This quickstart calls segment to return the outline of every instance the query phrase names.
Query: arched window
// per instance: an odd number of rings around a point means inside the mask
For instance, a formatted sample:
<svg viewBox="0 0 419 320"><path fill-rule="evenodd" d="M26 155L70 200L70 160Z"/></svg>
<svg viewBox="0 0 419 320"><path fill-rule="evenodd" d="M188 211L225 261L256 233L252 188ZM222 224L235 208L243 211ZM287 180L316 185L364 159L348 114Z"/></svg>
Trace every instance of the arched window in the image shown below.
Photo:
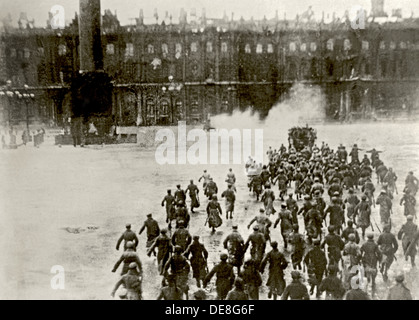
<svg viewBox="0 0 419 320"><path fill-rule="evenodd" d="M134 55L134 47L132 43L127 43L126 45L125 56L128 57L133 57Z"/></svg>
<svg viewBox="0 0 419 320"><path fill-rule="evenodd" d="M311 42L310 46L310 50L313 52L315 52L317 49L317 44L315 42Z"/></svg>
<svg viewBox="0 0 419 320"><path fill-rule="evenodd" d="M162 46L162 53L164 54L168 54L168 45L165 43L163 43Z"/></svg>
<svg viewBox="0 0 419 320"><path fill-rule="evenodd" d="M261 54L263 51L263 49L262 44L258 43L256 47L256 52L257 54Z"/></svg>
<svg viewBox="0 0 419 320"><path fill-rule="evenodd" d="M221 45L221 52L226 53L228 51L228 47L226 42L222 42Z"/></svg>
<svg viewBox="0 0 419 320"><path fill-rule="evenodd" d="M393 41L391 41L390 44L390 49L392 50L396 49L396 43Z"/></svg>
<svg viewBox="0 0 419 320"><path fill-rule="evenodd" d="M212 53L213 51L213 46L212 42L208 41L206 44L206 50L208 53Z"/></svg>
<svg viewBox="0 0 419 320"><path fill-rule="evenodd" d="M150 54L154 54L154 46L152 44L148 44L147 48L147 52Z"/></svg>
<svg viewBox="0 0 419 320"><path fill-rule="evenodd" d="M406 49L407 47L406 43L404 42L400 42L399 47L400 45L400 49Z"/></svg>
<svg viewBox="0 0 419 320"><path fill-rule="evenodd" d="M191 52L196 52L198 51L198 47L197 42L192 42L191 45Z"/></svg>
<svg viewBox="0 0 419 320"><path fill-rule="evenodd" d="M386 45L384 41L381 41L380 44L379 48L381 49L379 50L385 50L386 49Z"/></svg>
<svg viewBox="0 0 419 320"><path fill-rule="evenodd" d="M175 52L178 53L182 53L182 45L180 43L176 43L175 48Z"/></svg>
<svg viewBox="0 0 419 320"><path fill-rule="evenodd" d="M273 46L270 42L267 46L267 52L269 53L273 53L274 52L273 47Z"/></svg>
<svg viewBox="0 0 419 320"><path fill-rule="evenodd" d="M30 57L30 50L28 48L24 48L24 57L25 59L29 59Z"/></svg>
<svg viewBox="0 0 419 320"><path fill-rule="evenodd" d="M246 44L245 47L245 53L251 54L249 53L251 53L251 49L250 44Z"/></svg>
<svg viewBox="0 0 419 320"><path fill-rule="evenodd" d="M303 53L304 52L307 50L307 46L306 43L302 43L300 47L300 49Z"/></svg>
<svg viewBox="0 0 419 320"><path fill-rule="evenodd" d="M294 42L292 42L289 44L289 48L290 52L295 52L296 50L296 43Z"/></svg>
<svg viewBox="0 0 419 320"><path fill-rule="evenodd" d="M327 50L332 51L334 50L334 41L333 39L329 39L327 42Z"/></svg>

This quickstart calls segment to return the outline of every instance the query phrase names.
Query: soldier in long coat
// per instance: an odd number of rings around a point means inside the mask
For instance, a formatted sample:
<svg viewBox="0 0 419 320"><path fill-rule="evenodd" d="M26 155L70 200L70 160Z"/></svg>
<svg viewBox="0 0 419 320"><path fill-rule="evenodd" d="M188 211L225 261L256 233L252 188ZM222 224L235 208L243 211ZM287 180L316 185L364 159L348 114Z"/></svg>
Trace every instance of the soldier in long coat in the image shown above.
<svg viewBox="0 0 419 320"><path fill-rule="evenodd" d="M389 223L390 216L392 211L392 202L389 196L386 192L387 191L382 190L376 200L376 204L380 206L380 210L379 211L382 225L383 224L384 225L388 223Z"/></svg>
<svg viewBox="0 0 419 320"><path fill-rule="evenodd" d="M250 252L252 258L256 263L260 263L262 261L265 251L266 245L266 241L264 235L260 232L259 231L259 226L257 225L253 227L253 233L249 235L244 247L244 252L246 252L250 244L252 244L252 246Z"/></svg>
<svg viewBox="0 0 419 320"><path fill-rule="evenodd" d="M176 218L175 213L175 199L173 195L171 193L171 189L167 190L167 194L164 198L161 204L162 207L166 206L166 223L169 223Z"/></svg>
<svg viewBox="0 0 419 320"><path fill-rule="evenodd" d="M221 195L221 197L226 199L225 205L226 215L226 219L228 219L230 213L230 219L234 218L233 217L234 207L236 199L235 193L234 193L232 184L228 184L228 189L224 191Z"/></svg>
<svg viewBox="0 0 419 320"><path fill-rule="evenodd" d="M284 248L287 249L288 243L288 237L292 231L293 219L293 217L290 211L286 209L286 205L285 203L281 204L281 208L278 214L278 217L274 224L275 229L278 224L280 221L281 233L284 243Z"/></svg>
<svg viewBox="0 0 419 320"><path fill-rule="evenodd" d="M212 233L216 232L215 231L215 228L218 228L222 223L222 210L216 194L214 194L213 196L212 194L212 199L208 202L206 210L207 212L208 217L207 219L209 227L212 228Z"/></svg>
<svg viewBox="0 0 419 320"><path fill-rule="evenodd" d="M190 180L190 183L187 188L185 192L186 193L190 192L189 193L189 195L191 202L191 212L194 213L194 208L198 208L200 205L198 196L199 192L198 186L193 183L193 180Z"/></svg>
<svg viewBox="0 0 419 320"><path fill-rule="evenodd" d="M147 254L149 257L156 247L157 249L157 258L158 270L161 274L163 269L163 268L169 258L172 251L171 240L167 235L167 229L163 229L159 232L161 233L160 235L154 242L147 252Z"/></svg>
<svg viewBox="0 0 419 320"><path fill-rule="evenodd" d="M157 221L152 218L152 214L150 213L148 214L147 215L147 220L145 220L139 232L140 236L145 229L146 229L147 234L147 238L146 247L147 248L151 247L155 239L159 236L160 232L160 229L158 224ZM154 251L153 250L153 254L156 255Z"/></svg>
<svg viewBox="0 0 419 320"><path fill-rule="evenodd" d="M126 230L117 241L116 250L119 250L119 247L122 241L124 241L124 252L126 249L126 245L128 241L130 241L134 243L134 250L137 246L139 241L138 242L138 238L135 233L131 229L131 224L127 224L126 226Z"/></svg>
<svg viewBox="0 0 419 320"><path fill-rule="evenodd" d="M116 272L116 271L121 263L123 262L123 267L121 272L121 276L127 273L129 268L130 263L134 262L137 264L139 272L140 274L142 271L142 265L138 255L137 254L134 249L134 243L130 241L126 243L126 251L122 254L120 258L113 267L112 272Z"/></svg>
<svg viewBox="0 0 419 320"><path fill-rule="evenodd" d="M189 289L188 282L188 278L190 271L190 267L189 263L186 258L182 255L183 249L179 246L176 245L174 249L174 254L167 262L163 269L167 280L168 271L170 267L171 274L175 275L176 279L176 284L182 291L186 295L186 300L188 300L188 293Z"/></svg>
<svg viewBox="0 0 419 320"><path fill-rule="evenodd" d="M363 195L361 199L363 199L361 201L355 208L354 216L353 217L356 224L359 229L359 226L362 230L362 239L366 238L365 237L365 231L371 224L370 218L371 212L371 205L367 200L367 196ZM358 217L358 219L355 218Z"/></svg>
<svg viewBox="0 0 419 320"><path fill-rule="evenodd" d="M268 216L275 213L276 212L273 206L273 203L275 199L275 196L273 190L271 190L270 184L267 184L261 198L261 200L264 204L265 211Z"/></svg>
<svg viewBox="0 0 419 320"><path fill-rule="evenodd" d="M217 278L216 282L217 300L224 300L229 292L232 288L235 278L234 271L233 273L233 268L228 262L227 264L228 255L223 252L220 256L221 261L210 271L206 277L203 282L203 287L206 288L208 283L215 274Z"/></svg>
<svg viewBox="0 0 419 320"><path fill-rule="evenodd" d="M417 225L413 221L413 216L409 215L407 218L407 222L403 225L398 233L398 239L402 241L402 246L404 253L406 261L410 255L411 264L413 268L415 265L415 257L417 253L417 242L416 238L418 231ZM411 249L407 252L409 247L412 243Z"/></svg>
<svg viewBox="0 0 419 320"><path fill-rule="evenodd" d="M116 284L111 294L112 297L114 297L115 293L121 285L125 288L127 292L125 300L142 300L142 296L141 279L136 271L137 265L135 262L129 263L129 268L127 273L123 275L120 279Z"/></svg>
<svg viewBox="0 0 419 320"><path fill-rule="evenodd" d="M199 289L201 286L201 280L204 280L207 273L207 266L208 252L203 244L199 242L199 236L195 235L192 242L184 253L185 258L189 258L189 254L191 254L190 262L193 272L193 276L196 280L197 286Z"/></svg>
<svg viewBox="0 0 419 320"><path fill-rule="evenodd" d="M376 290L376 285L375 281L377 274L378 265L381 261L382 257L381 251L379 250L379 246L373 241L374 235L369 233L367 236L368 240L362 245L360 249L362 256L362 263L364 268L368 283L371 283L371 287L372 291L371 296L374 297Z"/></svg>
<svg viewBox="0 0 419 320"><path fill-rule="evenodd" d="M238 225L234 224L232 227L233 231L226 237L223 243L224 248L228 251L228 261L232 266L237 268L237 272L239 275L241 266L243 264L244 252L244 241L242 237L238 231Z"/></svg>
<svg viewBox="0 0 419 320"><path fill-rule="evenodd" d="M388 279L388 274L387 276L388 271L392 264L394 260L395 254L398 249L398 243L395 235L391 233L391 225L388 224L383 227L383 231L378 238L377 243L379 247L382 254L382 259L380 271L383 274L383 278L386 282Z"/></svg>

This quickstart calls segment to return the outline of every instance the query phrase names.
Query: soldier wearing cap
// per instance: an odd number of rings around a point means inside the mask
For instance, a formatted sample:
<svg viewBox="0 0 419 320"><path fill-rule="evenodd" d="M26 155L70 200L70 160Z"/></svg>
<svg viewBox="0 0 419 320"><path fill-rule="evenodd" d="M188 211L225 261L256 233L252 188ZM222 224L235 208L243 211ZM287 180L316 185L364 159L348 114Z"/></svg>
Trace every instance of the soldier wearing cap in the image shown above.
<svg viewBox="0 0 419 320"><path fill-rule="evenodd" d="M335 234L335 228L333 225L329 225L328 230L328 235L326 235L324 240L322 244L321 243L321 248L324 249L326 244L328 251L329 265L334 265L338 266L338 264L342 257L341 252L344 248L345 244L342 239L339 235Z"/></svg>
<svg viewBox="0 0 419 320"><path fill-rule="evenodd" d="M291 193L288 194L289 198L286 201L286 205L288 210L292 213L293 219L293 224L298 224L298 219L297 215L299 208L296 200L294 199L293 198L293 194Z"/></svg>
<svg viewBox="0 0 419 320"><path fill-rule="evenodd" d="M376 200L376 204L380 206L380 210L379 210L381 221L383 225L388 223L392 212L392 202L389 196L386 192L385 190L381 190L380 194L377 198Z"/></svg>
<svg viewBox="0 0 419 320"><path fill-rule="evenodd" d="M186 200L186 195L184 190L181 189L181 185L179 184L175 187L177 187L177 189L174 194L175 201L176 205L177 203L178 205L181 200L184 204Z"/></svg>
<svg viewBox="0 0 419 320"><path fill-rule="evenodd" d="M209 227L212 228L212 233L215 233L215 229L222 225L222 210L216 194L213 194L210 201L208 202L206 210L208 217L207 219Z"/></svg>
<svg viewBox="0 0 419 320"><path fill-rule="evenodd" d="M228 219L230 213L230 219L234 219L233 218L234 207L236 199L235 193L233 190L233 186L232 184L228 184L228 189L224 191L221 195L221 197L226 199L225 205L226 215L226 219Z"/></svg>
<svg viewBox="0 0 419 320"><path fill-rule="evenodd" d="M236 277L235 281L234 282L234 287L227 295L226 301L227 300L249 300L248 295L245 291L244 288L244 284L243 280L239 277Z"/></svg>
<svg viewBox="0 0 419 320"><path fill-rule="evenodd" d="M328 214L330 215L329 221L329 225L334 226L335 230L335 231L339 236L343 224L346 224L345 219L344 210L336 197L332 197L332 201L330 205L328 207L325 212L324 219L325 221Z"/></svg>
<svg viewBox="0 0 419 320"><path fill-rule="evenodd" d="M134 246L134 252L139 242L137 237L135 233L131 229L131 224L126 224L126 230L117 241L116 250L119 250L120 245L123 240L124 242L124 252L127 248L126 247L127 242L129 241L133 242Z"/></svg>
<svg viewBox="0 0 419 320"><path fill-rule="evenodd" d="M205 289L207 285L211 280L214 275L216 275L216 282L217 300L225 300L228 293L231 289L233 285L235 277L232 266L227 262L228 256L225 252L220 255L221 262L216 265L213 268L206 277L203 282L203 286Z"/></svg>
<svg viewBox="0 0 419 320"><path fill-rule="evenodd" d="M166 223L169 223L176 218L175 213L175 199L173 195L172 196L171 191L169 188L167 191L167 194L162 201L161 205L162 207L166 205Z"/></svg>
<svg viewBox="0 0 419 320"><path fill-rule="evenodd" d="M411 215L416 217L416 210L415 208L416 204L416 200L414 196L409 190L405 190L403 195L400 201L400 206L404 205L404 215L406 216Z"/></svg>
<svg viewBox="0 0 419 320"><path fill-rule="evenodd" d="M295 182L295 188L294 192L296 195L298 201L301 197L302 193L302 182L304 181L304 177L302 173L300 168L297 168L294 176L293 179Z"/></svg>
<svg viewBox="0 0 419 320"><path fill-rule="evenodd" d="M146 248L147 248L151 247L156 238L158 237L160 233L160 229L158 224L157 221L152 218L152 214L151 213L147 214L147 220L145 220L139 232L140 236L144 230L147 229L147 239ZM154 256L156 255L155 251L153 251Z"/></svg>
<svg viewBox="0 0 419 320"><path fill-rule="evenodd" d="M358 148L357 144L354 144L352 149L349 155L351 158L351 164L358 163L360 163L359 158L359 151L362 151L363 149Z"/></svg>
<svg viewBox="0 0 419 320"><path fill-rule="evenodd" d="M264 208L260 208L259 211L259 215L253 218L247 226L248 230L255 221L257 223L259 232L263 234L265 238L265 241L270 241L270 232L269 228L271 227L272 223L270 219L266 216Z"/></svg>
<svg viewBox="0 0 419 320"><path fill-rule="evenodd" d="M329 265L328 268L328 275L322 281L319 287L319 289L321 293L326 292L326 300L341 300L345 294L345 290L342 283L341 279L337 277L337 273L338 269L336 265Z"/></svg>
<svg viewBox="0 0 419 320"><path fill-rule="evenodd" d="M193 276L196 280L197 287L200 288L201 286L201 282L205 277L207 273L207 266L208 252L203 244L199 242L199 236L195 235L192 242L184 253L184 256L189 259L193 272ZM191 254L191 258L189 258L189 254Z"/></svg>
<svg viewBox="0 0 419 320"><path fill-rule="evenodd" d="M167 280L167 276L169 268L171 274L175 275L176 279L176 284L182 291L185 295L188 301L188 293L189 289L188 282L188 276L190 272L190 267L189 263L186 258L182 254L183 250L181 246L176 245L174 248L174 252L173 256L169 259L163 269Z"/></svg>
<svg viewBox="0 0 419 320"><path fill-rule="evenodd" d="M291 259L293 267L294 270L298 268L299 270L303 270L302 269L301 263L304 255L305 247L305 240L303 235L298 232L299 228L298 224L294 224L293 227L293 231L289 236L288 243L290 244L291 248L290 253L291 251Z"/></svg>
<svg viewBox="0 0 419 320"><path fill-rule="evenodd" d="M404 274L400 274L395 277L396 283L397 284L390 288L387 298L387 300L413 300L410 290L405 286L404 281L405 279Z"/></svg>
<svg viewBox="0 0 419 320"><path fill-rule="evenodd" d="M287 249L288 243L288 237L289 235L292 231L293 219L292 215L290 211L286 209L286 204L282 202L281 207L281 208L278 214L278 217L274 224L275 229L279 222L281 222L280 226L281 228L281 233L284 243L284 249Z"/></svg>
<svg viewBox="0 0 419 320"><path fill-rule="evenodd" d="M301 278L301 274L297 271L292 271L291 273L292 281L285 289L282 295L281 299L284 300L288 300L289 297L292 300L310 300L310 299L307 288L300 280Z"/></svg>
<svg viewBox="0 0 419 320"><path fill-rule="evenodd" d="M283 197L286 195L288 182L288 178L283 169L279 169L278 171L278 175L273 179L273 183L274 185L277 181L278 182L279 196L281 199L281 201L284 201Z"/></svg>
<svg viewBox="0 0 419 320"><path fill-rule="evenodd" d="M330 199L335 196L335 193L338 193L338 196L341 197L343 193L343 190L338 180L340 179L335 178L330 186L328 190L328 194L330 198Z"/></svg>
<svg viewBox="0 0 419 320"><path fill-rule="evenodd" d="M376 292L376 288L375 279L376 279L378 266L377 265L381 263L382 257L381 250L380 252L378 245L374 241L374 236L371 232L367 236L368 240L362 245L360 249L362 256L361 260L364 268L368 283L371 283L372 292L371 294L373 298Z"/></svg>
<svg viewBox="0 0 419 320"><path fill-rule="evenodd" d="M415 177L413 171L409 171L409 172L405 180L405 186L404 191L409 191L413 196L416 195L418 188L419 184L419 180Z"/></svg>
<svg viewBox="0 0 419 320"><path fill-rule="evenodd" d="M244 241L242 237L238 231L238 225L234 224L232 227L232 232L227 236L223 242L224 249L228 250L229 258L229 262L232 266L237 268L237 273L240 273L240 268L243 263L244 253Z"/></svg>
<svg viewBox="0 0 419 320"><path fill-rule="evenodd" d="M192 237L187 229L185 229L183 221L179 221L179 228L173 233L171 241L173 246L179 246L182 250L182 252L184 252L190 244L192 240Z"/></svg>
<svg viewBox="0 0 419 320"><path fill-rule="evenodd" d="M407 215L407 222L403 225L398 233L398 239L402 241L402 246L404 253L406 261L410 258L412 267L415 267L415 257L417 253L417 238L418 230L417 226L413 221L414 217L411 215Z"/></svg>
<svg viewBox="0 0 419 320"><path fill-rule="evenodd" d="M167 229L163 229L159 232L161 233L154 242L147 252L147 254L149 257L153 251L154 253L154 249L157 248L157 259L158 269L161 274L162 274L162 270L166 263L169 258L170 254L172 251L171 240L167 235Z"/></svg>
<svg viewBox="0 0 419 320"><path fill-rule="evenodd" d="M206 187L206 194L208 198L208 199L212 199L212 196L217 194L218 193L218 189L217 185L213 180L213 178L209 178L209 180Z"/></svg>
<svg viewBox="0 0 419 320"><path fill-rule="evenodd" d="M355 244L356 237L353 233L348 236L349 243L345 244L342 255L343 255L343 264L344 268L343 273L344 284L346 289L349 289L350 287L351 271L353 267L359 265L361 261L361 257L362 255L360 249L356 243Z"/></svg>
<svg viewBox="0 0 419 320"><path fill-rule="evenodd" d="M347 204L347 218L352 220L354 214L355 208L360 202L359 198L354 193L354 191L351 187L348 191L348 196L344 201L345 204Z"/></svg>
<svg viewBox="0 0 419 320"><path fill-rule="evenodd" d="M324 192L324 187L322 183L320 183L320 179L317 177L315 177L314 180L314 184L312 186L310 193L312 195L316 194L314 193L316 192L320 193L321 196Z"/></svg>
<svg viewBox="0 0 419 320"><path fill-rule="evenodd" d="M261 264L260 270L262 274L266 266L269 262L269 276L266 284L269 288L268 298L270 299L273 295L273 299L276 300L278 295L281 296L285 288L286 284L284 278L284 270L287 268L288 264L283 253L278 250L278 244L275 240L271 244L272 250L266 255Z"/></svg>
<svg viewBox="0 0 419 320"><path fill-rule="evenodd" d="M207 195L207 185L210 180L210 177L211 179L209 172L208 174L206 169L205 171L204 169L203 174L198 180L199 183L202 179L204 179L203 184L204 195Z"/></svg>
<svg viewBox="0 0 419 320"><path fill-rule="evenodd" d="M199 194L199 190L197 186L197 185L194 184L193 180L190 180L190 183L185 191L185 193L188 193L189 191L189 195L191 202L191 212L194 213L194 208L198 208L200 206L198 194Z"/></svg>
<svg viewBox="0 0 419 320"><path fill-rule="evenodd" d="M130 241L128 241L126 245L126 251L122 254L120 258L113 267L112 272L116 272L116 271L121 263L123 262L123 266L121 274L122 275L126 274L128 271L130 263L135 262L137 265L139 269L139 273L141 276L142 272L142 265L140 260L134 249L134 243Z"/></svg>
<svg viewBox="0 0 419 320"><path fill-rule="evenodd" d="M141 277L139 277L137 271L136 272L137 264L133 261L129 266L128 272L121 277L121 278L116 284L111 294L112 297L114 297L115 293L122 284L126 290L126 298L124 299L131 300L142 300Z"/></svg>
<svg viewBox="0 0 419 320"><path fill-rule="evenodd" d="M271 189L270 184L267 184L261 198L261 200L264 204L264 206L266 213L268 216L275 213L276 212L273 206L273 203L275 199L274 191L272 190Z"/></svg>
<svg viewBox="0 0 419 320"><path fill-rule="evenodd" d="M369 297L368 293L361 289L361 286L356 287L358 288L353 288L347 291L347 292L345 296L345 300L371 300L370 295Z"/></svg>
<svg viewBox="0 0 419 320"><path fill-rule="evenodd" d="M182 300L183 296L183 292L182 291L176 284L176 275L172 274L170 274L166 277L168 284L168 286L164 286L161 290L158 297L157 296L157 300Z"/></svg>
<svg viewBox="0 0 419 320"><path fill-rule="evenodd" d="M313 208L315 206L311 203L311 199L309 195L305 195L304 197L304 201L302 206L297 213L299 216L301 213L303 214L305 226L307 227L308 221L308 214L309 210Z"/></svg>
<svg viewBox="0 0 419 320"><path fill-rule="evenodd" d="M179 222L182 221L185 228L188 227L190 220L190 216L183 200L179 200L177 204L176 213L175 212L176 219L176 223L175 227L178 228L179 228ZM171 229L171 224L169 224L169 229Z"/></svg>
<svg viewBox="0 0 419 320"><path fill-rule="evenodd" d="M367 200L367 196L363 195L361 199L361 201L355 208L353 217L354 221L357 221L356 225L362 229L362 239L366 238L365 237L365 231L371 224L370 220L371 210L371 205ZM357 215L358 216L360 217L356 220Z"/></svg>
<svg viewBox="0 0 419 320"><path fill-rule="evenodd" d="M327 260L325 252L321 248L321 244L320 240L313 240L313 247L309 250L304 258L304 262L307 267L307 271L309 276L309 282L311 285L310 294L314 294L314 288L318 287L317 288L316 293L316 297L319 297L321 293L320 294L319 286L321 282L327 266Z"/></svg>
<svg viewBox="0 0 419 320"><path fill-rule="evenodd" d="M377 241L379 247L382 254L382 261L380 271L382 273L384 281L387 281L388 277L387 274L390 267L394 260L395 254L398 249L398 243L395 235L391 233L391 226L392 225L388 224L383 227L383 231L380 235Z"/></svg>
<svg viewBox="0 0 419 320"><path fill-rule="evenodd" d="M244 246L244 253L246 252L250 244L252 244L252 246L250 252L252 259L256 262L254 263L259 263L262 261L265 250L266 244L266 240L264 235L260 232L259 231L259 227L260 226L256 225L253 228L253 233L249 235L249 236Z"/></svg>

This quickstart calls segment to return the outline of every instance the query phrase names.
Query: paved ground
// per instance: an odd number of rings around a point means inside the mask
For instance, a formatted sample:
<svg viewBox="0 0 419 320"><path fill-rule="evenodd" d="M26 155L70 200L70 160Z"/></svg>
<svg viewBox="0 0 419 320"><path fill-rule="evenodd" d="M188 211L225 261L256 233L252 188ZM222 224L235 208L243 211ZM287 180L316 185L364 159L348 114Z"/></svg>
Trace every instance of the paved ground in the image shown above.
<svg viewBox="0 0 419 320"><path fill-rule="evenodd" d="M17 150L0 150L0 175L2 182L0 189L1 209L0 240L2 255L0 262L0 282L2 286L0 298L41 299L111 299L110 293L120 273L111 273L112 267L122 253L115 250L116 242L128 221L137 233L147 213L152 212L162 226L165 218L165 212L160 203L168 188L174 189L178 182L185 188L191 178L196 181L206 167L222 191L225 186L224 180L230 165L158 165L154 159L155 148L144 149L136 145L96 146L77 148L70 146L59 148L47 141L42 147L37 149L32 146L22 147ZM342 142L348 148L355 142L362 149L376 148L384 151L381 156L387 166L393 167L400 179L398 185L399 195L395 197L393 224L397 231L404 221L402 208L398 204L406 173L411 169L418 175L419 146L418 123L386 123L331 125L314 125L318 132L318 144L325 140L333 149ZM221 243L230 230L233 222L229 219L211 236L209 228L204 227L206 200L203 200L199 212L192 216L191 233L199 235L210 252L209 261L210 268L218 261L219 253L223 251ZM243 165L232 165L237 177L238 197L234 221L240 224L239 230L246 239L250 232L245 227L261 206L247 191ZM161 278L157 275L154 258L149 258L144 254L145 234L140 237L140 256L145 266L146 274L143 286L145 299L156 299ZM276 124L271 122L265 125L264 138L265 151L270 144L275 148L287 143L287 130L293 123ZM62 265L65 270L65 290L52 290L50 284L53 275L50 271L53 265ZM416 271L408 274L408 285L419 298ZM224 122L227 127L254 128L254 123ZM400 249L397 262L392 268L405 268ZM282 245L279 229L274 229L271 237ZM386 288L379 274L380 296L385 296ZM246 202L249 206L248 214L243 212ZM378 223L378 207L373 215ZM266 287L262 291L261 298L266 298ZM191 281L191 290L195 291L194 281ZM285 280L290 281L288 269Z"/></svg>

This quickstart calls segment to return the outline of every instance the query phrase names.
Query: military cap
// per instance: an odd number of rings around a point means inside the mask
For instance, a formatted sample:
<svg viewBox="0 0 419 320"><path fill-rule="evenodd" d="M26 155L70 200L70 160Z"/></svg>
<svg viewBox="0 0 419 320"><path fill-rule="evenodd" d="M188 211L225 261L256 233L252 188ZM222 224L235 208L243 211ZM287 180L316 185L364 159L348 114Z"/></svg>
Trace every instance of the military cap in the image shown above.
<svg viewBox="0 0 419 320"><path fill-rule="evenodd" d="M228 259L228 255L225 253L221 253L220 257L221 261L222 259L223 261Z"/></svg>
<svg viewBox="0 0 419 320"><path fill-rule="evenodd" d="M366 200L367 199L366 195L362 195L361 199L364 200Z"/></svg>
<svg viewBox="0 0 419 320"><path fill-rule="evenodd" d="M288 196L291 197L293 196L293 193L289 193Z"/></svg>
<svg viewBox="0 0 419 320"><path fill-rule="evenodd" d="M182 186L179 184L177 184L177 188L180 188Z"/></svg>
<svg viewBox="0 0 419 320"><path fill-rule="evenodd" d="M194 235L193 238L193 240L199 240L200 236L198 235Z"/></svg>
<svg viewBox="0 0 419 320"><path fill-rule="evenodd" d="M367 236L368 239L373 239L374 238L374 234L372 233L368 233Z"/></svg>
<svg viewBox="0 0 419 320"><path fill-rule="evenodd" d="M385 190L381 190L380 193L382 194L386 194L387 192Z"/></svg>
<svg viewBox="0 0 419 320"><path fill-rule="evenodd" d="M147 217L152 217L152 213L148 213L150 214L147 214ZM180 203L180 202L179 201L179 203Z"/></svg>
<svg viewBox="0 0 419 320"><path fill-rule="evenodd" d="M240 289L241 288L243 288L243 279L239 277L236 277L235 281L234 282L234 286Z"/></svg>
<svg viewBox="0 0 419 320"><path fill-rule="evenodd" d="M313 239L313 244L317 246L320 245L321 241L319 239L315 239L314 241Z"/></svg>
<svg viewBox="0 0 419 320"><path fill-rule="evenodd" d="M166 234L167 233L167 229L165 228L163 230L162 228L160 232L162 233L160 234Z"/></svg>
<svg viewBox="0 0 419 320"><path fill-rule="evenodd" d="M401 273L397 275L395 279L397 283L398 282L400 283L403 282L405 279L405 277L403 273Z"/></svg>
<svg viewBox="0 0 419 320"><path fill-rule="evenodd" d="M389 224L387 224L383 226L383 231L390 231L391 229L391 225Z"/></svg>
<svg viewBox="0 0 419 320"><path fill-rule="evenodd" d="M305 195L304 198L304 200L310 200L310 196L309 195Z"/></svg>
<svg viewBox="0 0 419 320"><path fill-rule="evenodd" d="M352 220L348 220L347 222L348 226L352 226L353 225L353 221Z"/></svg>
<svg viewBox="0 0 419 320"><path fill-rule="evenodd" d="M294 231L298 231L299 227L299 225L297 224L293 224L293 226L292 226Z"/></svg>
<svg viewBox="0 0 419 320"><path fill-rule="evenodd" d="M338 198L334 196L334 197L331 198L332 201L335 202L339 199Z"/></svg>
<svg viewBox="0 0 419 320"><path fill-rule="evenodd" d="M314 181L316 182L320 181L318 177L314 178Z"/></svg>
<svg viewBox="0 0 419 320"><path fill-rule="evenodd" d="M292 271L291 274L292 279L300 279L301 277L301 275L299 271Z"/></svg>
<svg viewBox="0 0 419 320"><path fill-rule="evenodd" d="M355 241L356 237L355 234L351 233L350 235L349 233L348 239L351 241Z"/></svg>
<svg viewBox="0 0 419 320"><path fill-rule="evenodd" d="M129 265L129 269L135 269L137 266L138 265L134 262L131 262Z"/></svg>
<svg viewBox="0 0 419 320"><path fill-rule="evenodd" d="M185 224L184 220L179 220L178 223L179 227L184 227L184 222Z"/></svg>
<svg viewBox="0 0 419 320"><path fill-rule="evenodd" d="M334 232L335 231L335 227L332 225L331 224L328 228L329 233L330 232Z"/></svg>
<svg viewBox="0 0 419 320"><path fill-rule="evenodd" d="M262 208L260 208L259 211L260 212L262 213L266 211Z"/></svg>
<svg viewBox="0 0 419 320"><path fill-rule="evenodd" d="M340 195L339 192L337 192L337 191L332 194L335 196L339 196Z"/></svg>
<svg viewBox="0 0 419 320"><path fill-rule="evenodd" d="M177 245L176 245L174 249L175 252L182 252L182 250L181 246Z"/></svg>
<svg viewBox="0 0 419 320"><path fill-rule="evenodd" d="M133 248L134 246L134 242L130 241L129 240L126 244L126 247L129 248Z"/></svg>
<svg viewBox="0 0 419 320"><path fill-rule="evenodd" d="M237 223L236 223L232 225L233 230L234 229L238 229L238 227Z"/></svg>
<svg viewBox="0 0 419 320"><path fill-rule="evenodd" d="M131 228L131 224L127 223L129 224L126 224L126 228L128 229Z"/></svg>
<svg viewBox="0 0 419 320"><path fill-rule="evenodd" d="M217 200L218 199L216 194L214 194L213 196L212 194L212 199L215 200Z"/></svg>
<svg viewBox="0 0 419 320"><path fill-rule="evenodd" d="M168 274L166 278L167 280L167 281L171 282L175 281L176 277L175 274Z"/></svg>
<svg viewBox="0 0 419 320"><path fill-rule="evenodd" d="M259 230L259 226L257 225L256 224L253 228L253 230Z"/></svg>
<svg viewBox="0 0 419 320"><path fill-rule="evenodd" d="M284 208L286 208L286 204L285 203L281 203L281 207Z"/></svg>
<svg viewBox="0 0 419 320"><path fill-rule="evenodd" d="M414 217L412 215L409 215L405 218L408 218L406 219L410 221L413 220Z"/></svg>
<svg viewBox="0 0 419 320"><path fill-rule="evenodd" d="M271 241L271 247L276 248L278 247L278 242L277 241L273 241L272 243Z"/></svg>
<svg viewBox="0 0 419 320"><path fill-rule="evenodd" d="M171 189L167 189L167 193L171 193Z"/></svg>

